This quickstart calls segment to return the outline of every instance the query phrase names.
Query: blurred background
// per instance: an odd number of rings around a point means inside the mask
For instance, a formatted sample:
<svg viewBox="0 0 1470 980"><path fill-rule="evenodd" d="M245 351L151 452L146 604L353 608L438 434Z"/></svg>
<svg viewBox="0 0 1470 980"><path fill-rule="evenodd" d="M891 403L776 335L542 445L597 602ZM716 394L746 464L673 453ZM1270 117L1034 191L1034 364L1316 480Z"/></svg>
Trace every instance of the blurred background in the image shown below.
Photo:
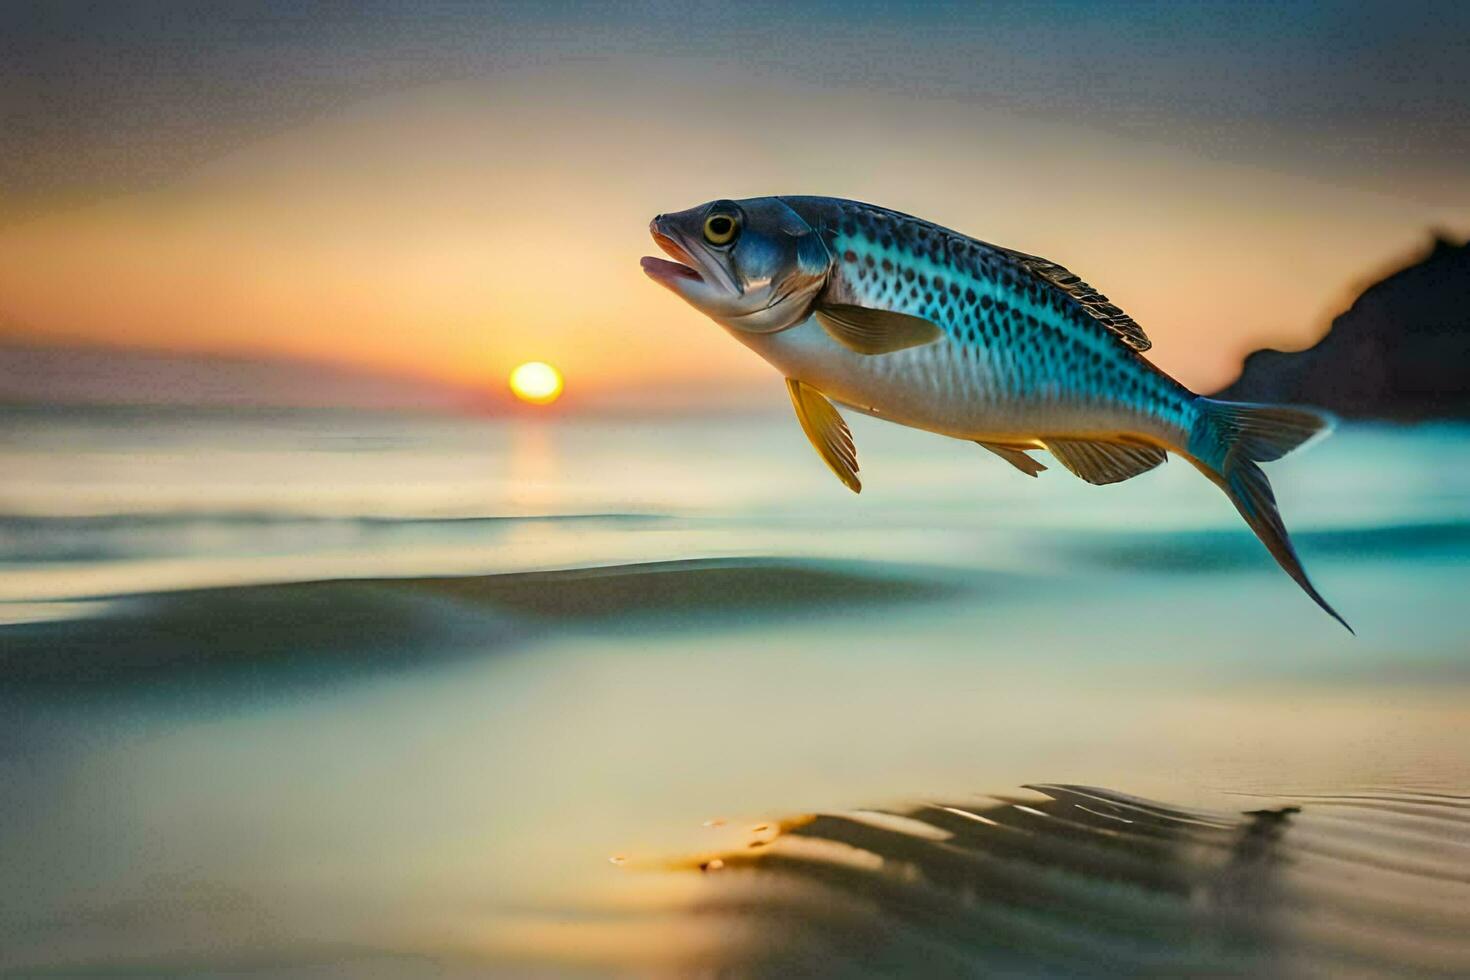
<svg viewBox="0 0 1470 980"><path fill-rule="evenodd" d="M1466 846L1470 414L1470 9L1458 4L325 4L59 4L0 7L0 887L0 972L345 975L934 969L1276 972L1470 971ZM1067 264L1128 310L1155 340L1148 357L1197 391L1325 406L1345 419L1333 438L1269 471L1313 579L1358 631L1356 640L1316 610L1278 570L1215 487L1178 462L1116 487L1092 488L1055 469L1032 482L967 444L854 418L865 493L849 495L805 444L777 374L638 271L651 215L711 200L783 193L864 199ZM1024 877L1082 888L1017 908L1006 890L969 879L894 902L885 868L931 884L955 865L840 834L820 854L862 873L823 884L865 910L834 925L807 880L708 874L711 856L768 840L793 815L1012 793L1029 784L1083 783L1171 807L1131 878L1115 863L1067 863L1078 842L1042 835ZM1220 866L1275 896L1242 925L1199 897ZM1262 807L1300 807L1284 836L1191 837ZM932 936L933 910L976 909L992 917ZM1339 884L1373 873L1372 903Z"/></svg>

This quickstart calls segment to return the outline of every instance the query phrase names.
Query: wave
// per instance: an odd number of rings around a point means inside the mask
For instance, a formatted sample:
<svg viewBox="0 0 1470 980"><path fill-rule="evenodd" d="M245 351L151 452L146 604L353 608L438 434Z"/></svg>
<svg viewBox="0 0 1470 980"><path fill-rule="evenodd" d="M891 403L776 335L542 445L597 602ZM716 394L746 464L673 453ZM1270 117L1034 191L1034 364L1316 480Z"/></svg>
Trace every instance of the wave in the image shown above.
<svg viewBox="0 0 1470 980"><path fill-rule="evenodd" d="M1148 571L1206 573L1270 567L1262 558L1261 546L1243 527L1239 529L1183 530L1164 532L1141 531L1080 533L1055 546L1064 553L1099 565ZM1470 521L1443 521L1294 531L1291 538L1304 553L1335 559L1363 559L1378 560L1431 557L1470 558Z"/></svg>
<svg viewBox="0 0 1470 980"><path fill-rule="evenodd" d="M645 631L695 628L731 618L801 616L835 608L880 606L951 596L960 587L923 570L887 564L759 558L697 559L472 576L331 580L148 593L85 603L85 616L0 625L0 685L96 689L159 681L217 682L224 689L294 684L422 664L434 659L502 652L565 629Z"/></svg>
<svg viewBox="0 0 1470 980"><path fill-rule="evenodd" d="M329 550L410 546L448 539L460 544L482 535L487 541L512 530L539 526L594 527L631 531L678 525L685 519L670 513L598 512L547 514L340 514L285 510L242 510L149 511L75 515L44 515L22 512L0 513L0 564L81 564L125 560L214 557L233 554L306 554ZM1013 525L992 530L1003 536L1025 534L1037 549L1092 565L1146 571L1211 573L1264 568L1258 542L1242 528L1074 530ZM1292 538L1306 554L1324 559L1390 560L1443 557L1470 560L1470 520L1450 520L1299 530ZM757 520L745 520L755 534L772 529Z"/></svg>
<svg viewBox="0 0 1470 980"><path fill-rule="evenodd" d="M631 513L585 513L530 515L341 515L271 510L179 511L52 516L20 513L0 514L0 561L15 564L74 563L211 554L235 550L248 551L280 546L294 552L381 542L385 538L417 533L454 532L494 532L517 527L550 524L598 524L637 528L668 520L667 515Z"/></svg>

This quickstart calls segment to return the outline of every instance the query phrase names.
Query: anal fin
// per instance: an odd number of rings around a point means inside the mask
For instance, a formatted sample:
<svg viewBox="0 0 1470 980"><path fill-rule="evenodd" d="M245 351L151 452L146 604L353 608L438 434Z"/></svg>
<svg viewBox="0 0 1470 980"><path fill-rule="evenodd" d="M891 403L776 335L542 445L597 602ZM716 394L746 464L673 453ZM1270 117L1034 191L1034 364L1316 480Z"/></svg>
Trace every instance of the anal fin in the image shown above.
<svg viewBox="0 0 1470 980"><path fill-rule="evenodd" d="M975 440L976 444L988 450L1007 462L1023 473L1034 478L1048 468L1030 456L1022 449L1006 445Z"/></svg>
<svg viewBox="0 0 1470 980"><path fill-rule="evenodd" d="M855 448L850 432L841 416L825 395L813 387L793 378L787 378L786 383L799 422L817 452L842 482L855 493L861 492Z"/></svg>
<svg viewBox="0 0 1470 980"><path fill-rule="evenodd" d="M1066 468L1082 480L1095 485L1105 485L1124 481L1152 469L1166 461L1168 453L1160 447L1140 442L1063 439L1043 438L1044 447Z"/></svg>

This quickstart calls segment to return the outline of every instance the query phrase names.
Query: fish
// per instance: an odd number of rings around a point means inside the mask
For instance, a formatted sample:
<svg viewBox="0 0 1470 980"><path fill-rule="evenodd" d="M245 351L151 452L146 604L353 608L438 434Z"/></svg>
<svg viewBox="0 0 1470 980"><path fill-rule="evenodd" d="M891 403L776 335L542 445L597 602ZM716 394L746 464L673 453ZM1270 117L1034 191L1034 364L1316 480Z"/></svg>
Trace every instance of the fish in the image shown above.
<svg viewBox="0 0 1470 980"><path fill-rule="evenodd" d="M854 439L837 407L977 444L1030 478L1047 468L1030 453L1044 450L1061 466L1089 484L1106 485L1128 480L1163 464L1170 452L1188 461L1222 490L1279 565L1319 607L1352 633L1352 628L1315 588L1296 553L1261 463L1272 462L1332 429L1331 417L1302 407L1220 401L1193 392L1144 358L1152 343L1135 320L1080 277L1054 261L983 241L898 211L845 199L814 196L773 196L716 201L652 218L649 233L668 258L643 257L643 270L783 373L798 422L826 466L853 492L862 491Z"/></svg>

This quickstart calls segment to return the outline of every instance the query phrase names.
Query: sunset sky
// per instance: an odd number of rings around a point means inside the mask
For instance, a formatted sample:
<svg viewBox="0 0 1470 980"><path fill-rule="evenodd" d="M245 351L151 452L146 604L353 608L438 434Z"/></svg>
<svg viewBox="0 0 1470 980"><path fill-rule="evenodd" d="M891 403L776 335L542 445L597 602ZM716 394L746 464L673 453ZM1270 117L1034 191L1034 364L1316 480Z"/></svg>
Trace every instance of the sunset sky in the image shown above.
<svg viewBox="0 0 1470 980"><path fill-rule="evenodd" d="M296 356L495 387L518 362L536 359L560 366L572 393L624 398L749 383L770 370L639 272L650 216L716 198L804 192L866 199L1064 263L1104 290L1150 332L1155 361L1198 389L1223 385L1255 345L1306 346L1363 281L1426 244L1430 229L1470 232L1470 5L1088 5L724 4L360 4L286 15L277 4L148 5L136 11L105 4L4 5L0 17L0 341Z"/></svg>

